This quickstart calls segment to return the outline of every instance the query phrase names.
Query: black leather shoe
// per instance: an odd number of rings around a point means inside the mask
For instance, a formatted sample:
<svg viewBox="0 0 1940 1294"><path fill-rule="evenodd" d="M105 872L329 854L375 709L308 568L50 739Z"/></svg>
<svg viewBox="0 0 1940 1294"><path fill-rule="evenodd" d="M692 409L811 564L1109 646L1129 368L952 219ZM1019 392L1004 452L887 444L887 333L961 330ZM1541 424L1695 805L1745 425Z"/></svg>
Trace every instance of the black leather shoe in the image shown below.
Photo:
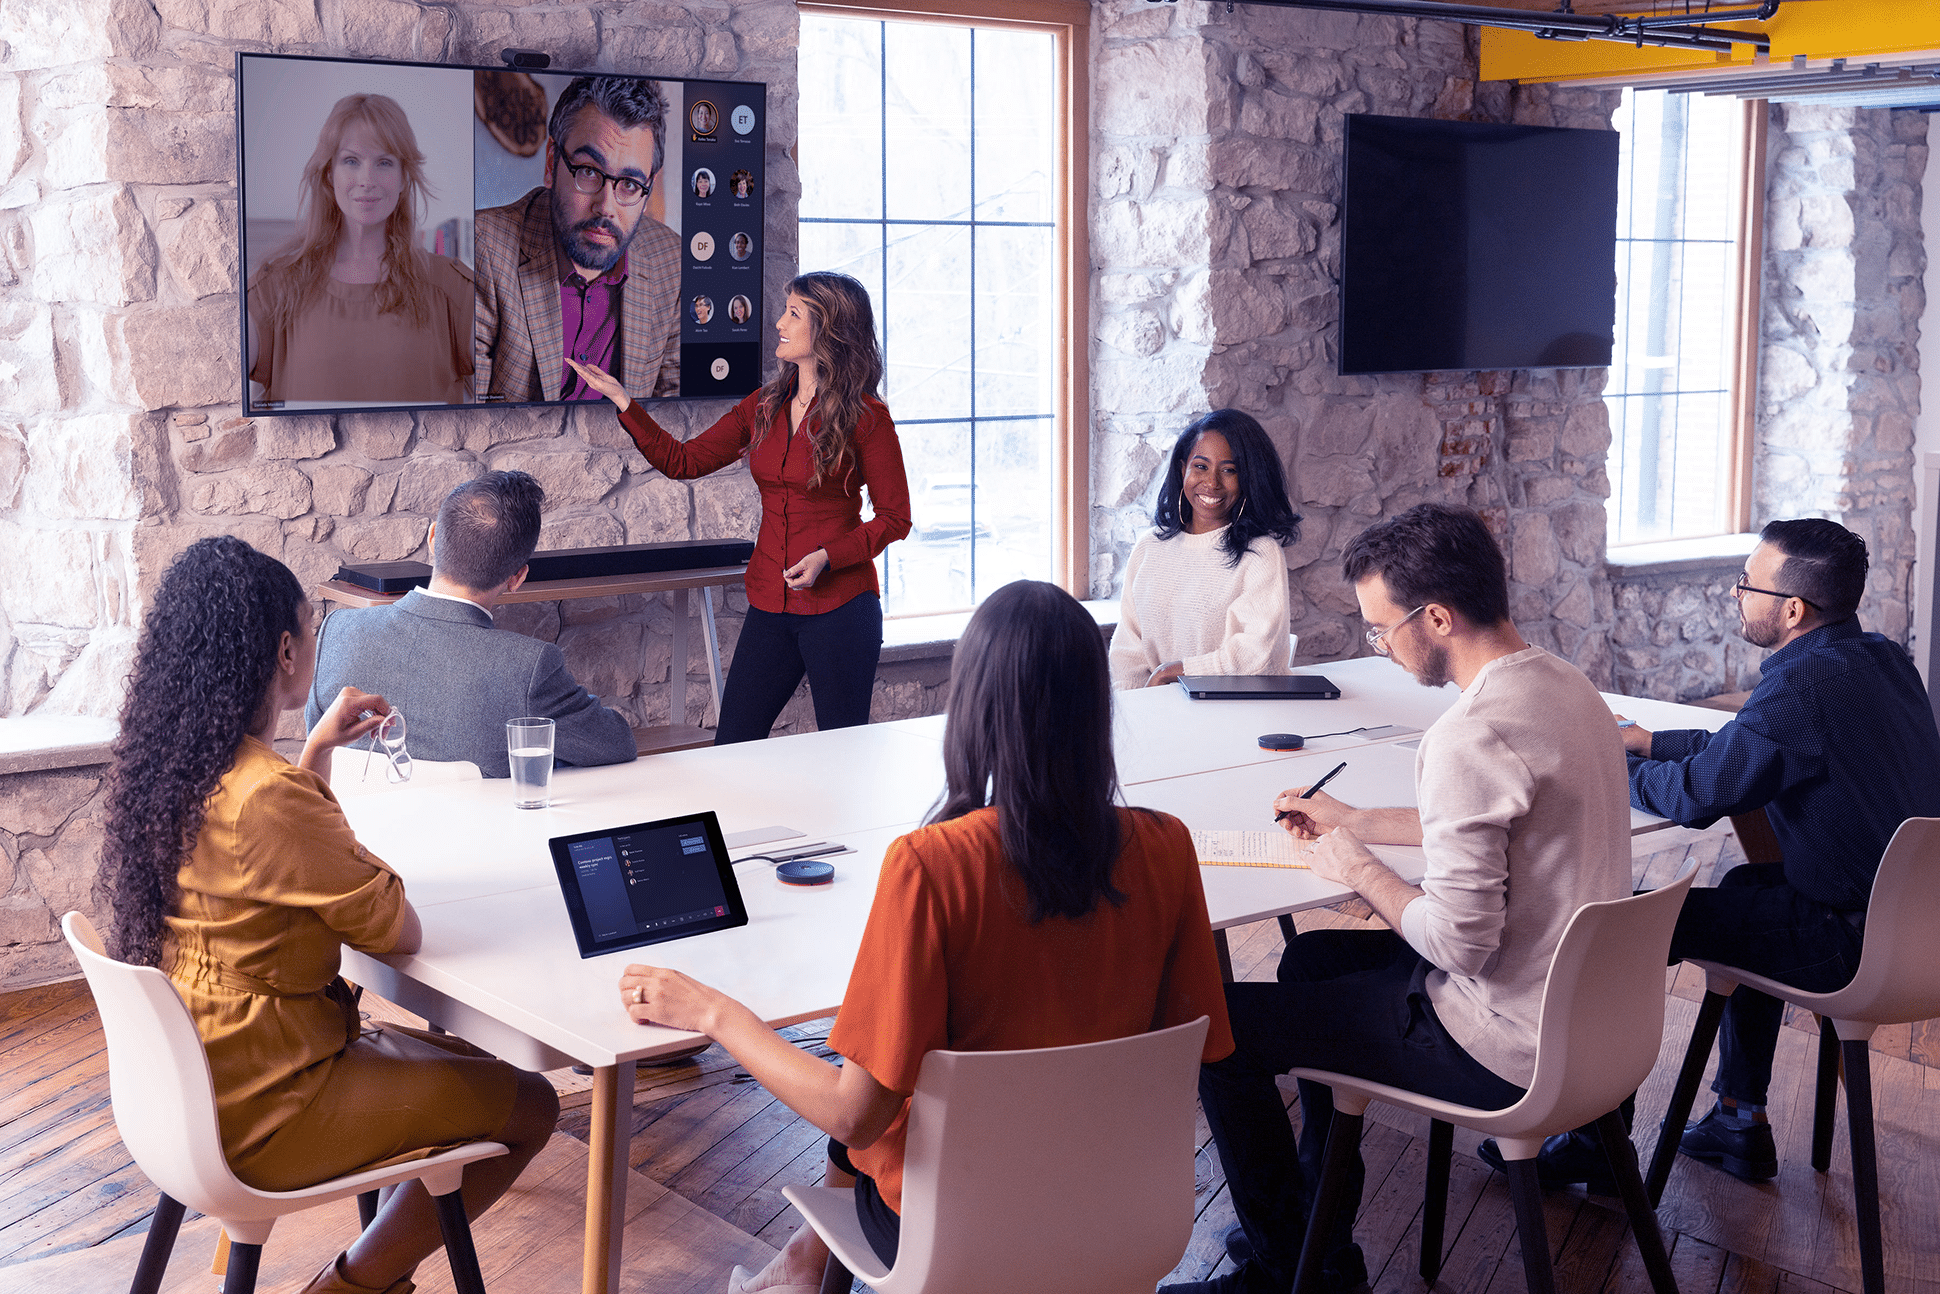
<svg viewBox="0 0 1940 1294"><path fill-rule="evenodd" d="M1720 1106L1715 1106L1699 1121L1687 1125L1680 1138L1679 1149L1683 1155L1715 1164L1734 1176L1749 1182L1763 1182L1776 1176L1777 1168L1774 1137L1769 1123L1752 1122L1740 1127L1728 1126Z"/></svg>
<svg viewBox="0 0 1940 1294"><path fill-rule="evenodd" d="M1617 1182L1610 1170L1600 1143L1592 1135L1574 1131L1547 1138L1536 1159L1538 1183L1544 1191L1560 1189L1577 1184L1584 1184L1590 1193L1611 1196L1619 1194ZM1506 1163L1495 1140L1491 1138L1483 1141L1478 1148L1478 1158L1493 1169L1506 1172Z"/></svg>
<svg viewBox="0 0 1940 1294"><path fill-rule="evenodd" d="M1368 1294L1369 1284L1363 1253L1358 1245L1350 1243L1337 1249L1325 1258L1322 1268L1323 1288L1330 1294ZM1254 1252L1242 1226L1234 1225L1223 1236L1226 1253L1237 1268L1243 1268L1254 1261Z"/></svg>

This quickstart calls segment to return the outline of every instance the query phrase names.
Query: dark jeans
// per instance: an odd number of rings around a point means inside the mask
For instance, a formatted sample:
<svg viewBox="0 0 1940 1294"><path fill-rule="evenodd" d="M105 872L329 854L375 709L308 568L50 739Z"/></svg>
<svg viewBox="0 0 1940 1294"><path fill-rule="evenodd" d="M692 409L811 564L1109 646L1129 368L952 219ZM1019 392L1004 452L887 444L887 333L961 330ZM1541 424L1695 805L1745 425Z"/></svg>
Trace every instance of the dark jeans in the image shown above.
<svg viewBox="0 0 1940 1294"><path fill-rule="evenodd" d="M888 1206L872 1177L858 1171L849 1158L847 1147L831 1137L827 1144L827 1155L832 1164L841 1171L856 1178L855 1197L858 1218L866 1239L881 1262L893 1269L899 1251L900 1229L900 1216Z"/></svg>
<svg viewBox="0 0 1940 1294"><path fill-rule="evenodd" d="M867 724L882 639L882 613L879 595L866 592L830 611L819 614L770 613L750 606L743 624L724 689L715 745L765 739L805 674L809 680L818 730Z"/></svg>
<svg viewBox="0 0 1940 1294"><path fill-rule="evenodd" d="M1476 1062L1448 1035L1421 988L1430 967L1399 935L1389 932L1322 930L1296 936L1284 952L1276 983L1233 983L1225 988L1236 1048L1232 1057L1201 1067L1200 1095L1228 1180L1236 1213L1261 1264L1275 1281L1291 1285L1334 1111L1330 1088L1304 1081L1299 1084L1304 1120L1297 1147L1274 1077L1297 1067L1323 1068L1482 1108L1502 1108L1521 1098L1525 1091ZM1330 1253L1352 1240L1353 1209L1347 1209L1322 1252ZM1358 1201L1365 1174L1356 1154L1347 1198Z"/></svg>
<svg viewBox="0 0 1940 1294"><path fill-rule="evenodd" d="M1850 983L1859 963L1863 932L1840 912L1807 897L1785 882L1783 863L1757 863L1735 866L1716 887L1690 890L1680 913L1670 947L1671 962L1694 957L1751 971L1811 992L1829 992ZM1720 1027L1718 1071L1712 1087L1721 1096L1755 1105L1765 1105L1783 1013L1781 1000L1742 986L1728 1000Z"/></svg>

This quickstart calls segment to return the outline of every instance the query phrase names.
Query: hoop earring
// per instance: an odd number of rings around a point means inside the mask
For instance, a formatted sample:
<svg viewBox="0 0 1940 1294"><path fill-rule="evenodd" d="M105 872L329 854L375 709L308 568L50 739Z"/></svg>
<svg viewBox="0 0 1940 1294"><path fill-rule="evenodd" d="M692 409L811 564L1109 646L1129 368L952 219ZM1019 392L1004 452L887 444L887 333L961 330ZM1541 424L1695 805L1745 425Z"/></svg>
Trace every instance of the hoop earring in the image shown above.
<svg viewBox="0 0 1940 1294"><path fill-rule="evenodd" d="M1234 520L1237 521L1244 516L1246 501L1243 496L1234 514Z"/></svg>

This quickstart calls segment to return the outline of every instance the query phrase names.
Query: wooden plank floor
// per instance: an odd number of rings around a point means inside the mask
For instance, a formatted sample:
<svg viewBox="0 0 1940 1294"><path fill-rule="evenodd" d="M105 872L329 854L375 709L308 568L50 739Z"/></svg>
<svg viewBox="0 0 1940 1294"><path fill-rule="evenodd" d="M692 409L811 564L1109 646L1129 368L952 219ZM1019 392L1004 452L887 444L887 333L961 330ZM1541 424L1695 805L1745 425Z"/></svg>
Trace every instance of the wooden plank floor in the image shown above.
<svg viewBox="0 0 1940 1294"><path fill-rule="evenodd" d="M103 1292L124 1290L152 1205L152 1188L128 1160L113 1129L101 1037L84 986L77 982L0 995L0 1289ZM824 1140L713 1047L684 1063L642 1070L636 1092L628 1289L719 1289L728 1262L756 1262L800 1225L780 1188L820 1179ZM1758 1187L1681 1160L1659 1211L1683 1294L1818 1294L1859 1289L1846 1134L1841 1116L1831 1172L1821 1177L1808 1164L1815 1031L1810 1017L1787 1019L1770 1104L1779 1139L1780 1177ZM1889 1289L1896 1294L1940 1294L1940 1233L1931 1223L1940 1180L1940 1024L1928 1022L1875 1035L1873 1064ZM551 1289L540 1269L577 1272L588 1080L563 1072L551 1076L562 1095L561 1138L481 1230L481 1253L518 1277L496 1288ZM1369 1175L1357 1229L1377 1294L1423 1294L1416 1271L1426 1123L1379 1105L1371 1109L1364 1143ZM1458 1131L1440 1290L1455 1294L1517 1294L1524 1285L1506 1184L1473 1157L1477 1137ZM1618 1207L1579 1190L1551 1194L1544 1204L1562 1294L1624 1294L1649 1288ZM1234 1220L1220 1165L1201 1121L1197 1226L1174 1278L1189 1280L1226 1269L1221 1237ZM1675 973L1660 1066L1639 1095L1640 1152L1647 1157L1703 986L1689 970ZM1732 837L1679 832L1672 847L1636 860L1639 881L1656 885L1690 859L1701 865L1699 884L1738 861ZM264 1291L293 1288L317 1265L308 1249L340 1241L341 1223L324 1216L315 1244L287 1223L266 1257ZM1230 932L1236 975L1270 980L1282 946L1274 921ZM1360 908L1302 915L1301 928L1365 926L1368 914ZM800 1046L825 1056L826 1020L785 1030ZM382 1002L366 1002L377 1017L410 1020ZM449 1280L428 1264L426 1289Z"/></svg>

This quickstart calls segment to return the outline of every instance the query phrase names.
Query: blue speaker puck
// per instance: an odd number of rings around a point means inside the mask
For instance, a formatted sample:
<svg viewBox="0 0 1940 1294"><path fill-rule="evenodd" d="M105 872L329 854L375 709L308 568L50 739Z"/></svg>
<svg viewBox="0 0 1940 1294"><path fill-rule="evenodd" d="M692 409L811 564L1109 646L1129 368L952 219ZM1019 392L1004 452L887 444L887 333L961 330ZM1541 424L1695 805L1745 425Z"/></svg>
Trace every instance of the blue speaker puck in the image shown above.
<svg viewBox="0 0 1940 1294"><path fill-rule="evenodd" d="M831 863L812 860L797 860L778 865L775 870L776 877L784 884L806 886L830 884L834 877L835 869Z"/></svg>

